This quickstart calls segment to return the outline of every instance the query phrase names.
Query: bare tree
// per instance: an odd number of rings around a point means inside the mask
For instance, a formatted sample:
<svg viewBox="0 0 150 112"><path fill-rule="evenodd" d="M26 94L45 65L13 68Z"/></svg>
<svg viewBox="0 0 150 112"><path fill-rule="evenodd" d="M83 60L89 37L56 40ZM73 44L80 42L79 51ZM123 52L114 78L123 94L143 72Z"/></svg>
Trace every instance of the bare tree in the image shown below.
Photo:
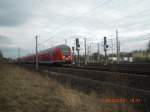
<svg viewBox="0 0 150 112"><path fill-rule="evenodd" d="M0 49L0 58L3 58L3 55Z"/></svg>
<svg viewBox="0 0 150 112"><path fill-rule="evenodd" d="M150 52L150 40L149 40L147 48L147 51Z"/></svg>

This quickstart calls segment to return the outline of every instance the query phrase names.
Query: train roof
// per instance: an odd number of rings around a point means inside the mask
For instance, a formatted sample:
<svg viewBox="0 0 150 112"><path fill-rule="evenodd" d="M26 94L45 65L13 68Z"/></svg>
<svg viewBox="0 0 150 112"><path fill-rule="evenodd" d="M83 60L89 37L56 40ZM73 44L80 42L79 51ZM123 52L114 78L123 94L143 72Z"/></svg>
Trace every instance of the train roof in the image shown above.
<svg viewBox="0 0 150 112"><path fill-rule="evenodd" d="M40 52L38 53L41 53L49 51L53 51L53 49L58 48L71 48L67 45L63 44L59 45L58 45L47 49Z"/></svg>
<svg viewBox="0 0 150 112"><path fill-rule="evenodd" d="M68 45L62 44L60 45L58 45L51 48L49 48L47 49L59 48L67 47L70 48Z"/></svg>
<svg viewBox="0 0 150 112"><path fill-rule="evenodd" d="M62 44L60 45L59 45L49 48L45 50L39 51L39 53L38 54L46 52L50 52L54 50L52 49L59 48L65 48L63 47L67 48L65 47L70 48L68 45ZM32 55L27 55L19 58L24 58L32 56L35 56L35 54L30 54Z"/></svg>

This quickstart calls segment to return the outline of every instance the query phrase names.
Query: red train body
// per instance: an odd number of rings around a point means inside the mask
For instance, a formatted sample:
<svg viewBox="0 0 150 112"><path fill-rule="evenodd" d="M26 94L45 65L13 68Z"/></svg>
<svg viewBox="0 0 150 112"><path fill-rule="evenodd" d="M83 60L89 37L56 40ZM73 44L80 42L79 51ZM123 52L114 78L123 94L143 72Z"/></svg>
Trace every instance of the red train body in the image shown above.
<svg viewBox="0 0 150 112"><path fill-rule="evenodd" d="M38 61L39 63L56 64L56 63L63 64L63 63L66 64L71 64L72 62L72 56L70 47L66 45L58 45L58 46L51 48L45 50L38 53ZM18 62L25 63L35 63L36 58L35 54L33 55L31 55L20 58L17 59Z"/></svg>

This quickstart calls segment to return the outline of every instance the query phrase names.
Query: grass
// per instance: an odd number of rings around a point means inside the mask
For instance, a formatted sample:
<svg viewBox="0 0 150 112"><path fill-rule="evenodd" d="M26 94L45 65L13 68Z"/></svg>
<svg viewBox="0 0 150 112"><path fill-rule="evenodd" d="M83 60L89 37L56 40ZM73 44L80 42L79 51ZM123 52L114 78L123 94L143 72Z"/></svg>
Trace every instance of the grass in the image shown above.
<svg viewBox="0 0 150 112"><path fill-rule="evenodd" d="M97 93L92 92L88 95L80 91L75 90L71 89L73 88L65 87L60 84L55 80L49 78L48 76L37 73L18 67L14 65L4 64L0 64L0 112L130 112L138 112L133 107L131 104L119 103L109 103L101 102L99 98L103 99L108 97L106 94L100 95L95 94ZM109 97L112 97L110 94ZM122 111L120 110L123 109Z"/></svg>

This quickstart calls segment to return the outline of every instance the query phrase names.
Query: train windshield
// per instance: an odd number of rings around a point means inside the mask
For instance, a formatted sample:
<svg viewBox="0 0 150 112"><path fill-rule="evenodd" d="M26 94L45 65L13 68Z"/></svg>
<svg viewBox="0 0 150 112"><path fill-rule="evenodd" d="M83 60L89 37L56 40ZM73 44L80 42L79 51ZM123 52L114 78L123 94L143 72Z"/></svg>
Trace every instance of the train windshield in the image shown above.
<svg viewBox="0 0 150 112"><path fill-rule="evenodd" d="M68 47L64 47L63 46L62 51L65 57L66 56L70 55L70 48Z"/></svg>

